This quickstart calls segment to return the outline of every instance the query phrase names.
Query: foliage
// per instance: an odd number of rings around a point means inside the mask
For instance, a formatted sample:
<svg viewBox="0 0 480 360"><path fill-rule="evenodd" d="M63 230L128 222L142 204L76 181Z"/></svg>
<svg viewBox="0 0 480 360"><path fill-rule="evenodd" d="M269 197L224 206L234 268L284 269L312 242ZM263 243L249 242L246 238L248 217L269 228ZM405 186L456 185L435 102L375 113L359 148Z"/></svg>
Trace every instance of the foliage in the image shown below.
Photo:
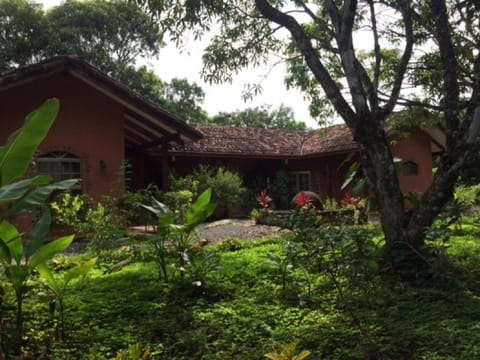
<svg viewBox="0 0 480 360"><path fill-rule="evenodd" d="M38 271L44 282L54 294L56 299L51 302L51 311L53 316L55 314L57 307L57 300L58 302L58 311L59 315L58 326L56 333L57 340L64 341L66 336L64 311L65 313L64 301L67 288L71 281L77 278L85 276L93 267L98 259L94 258L86 262L77 265L64 272L63 277L56 277L49 269L45 263L39 264Z"/></svg>
<svg viewBox="0 0 480 360"><path fill-rule="evenodd" d="M32 160L34 153L47 134L59 110L59 102L55 98L46 101L41 107L28 115L24 125L10 136L5 145L0 147L0 203L2 207L0 214L0 262L2 266L2 271L7 280L14 290L17 307L16 317L17 335L17 352L20 352L23 339L23 303L26 292L31 288L30 280L33 273L37 267L68 247L73 240L73 236L61 238L44 245L44 242L50 228L51 218L50 212L44 209L36 224L26 235L26 239L8 220L21 212L35 208L45 207L45 202L54 191L66 190L76 184L78 180L69 180L50 184L52 177L40 176L18 180L20 177L24 176ZM3 294L3 282L0 289Z"/></svg>
<svg viewBox="0 0 480 360"><path fill-rule="evenodd" d="M455 191L454 198L459 201L463 203L467 206L471 206L476 205L480 202L480 183L475 185L468 186L462 185L458 185Z"/></svg>
<svg viewBox="0 0 480 360"><path fill-rule="evenodd" d="M291 343L289 344L285 344L280 353L276 353L272 352L265 355L266 358L272 360L302 360L307 358L311 353L310 351L305 350L301 352L301 353L297 355L297 343Z"/></svg>
<svg viewBox="0 0 480 360"><path fill-rule="evenodd" d="M186 79L181 79L175 78L165 85L164 93L159 103L162 106L171 113L176 115L179 118L190 123L208 123L209 119L208 115L201 107L204 101L205 94L202 88L195 83L191 83Z"/></svg>
<svg viewBox="0 0 480 360"><path fill-rule="evenodd" d="M47 35L44 30L47 26L47 21L41 8L41 5L33 2L20 0L2 0L0 8L0 22L2 30L0 33L0 40L2 44L2 51L0 55L0 73L15 66L39 60L45 52L47 44L49 40Z"/></svg>
<svg viewBox="0 0 480 360"><path fill-rule="evenodd" d="M217 247L219 250L228 251L236 251L241 249L242 247L242 240L236 237L231 237L233 238L228 238L220 241L217 243Z"/></svg>
<svg viewBox="0 0 480 360"><path fill-rule="evenodd" d="M263 189L260 193L256 198L257 202L261 207L266 209L267 208L269 207L273 200L268 194L266 189Z"/></svg>
<svg viewBox="0 0 480 360"><path fill-rule="evenodd" d="M455 183L466 160L471 154L480 129L480 82L475 77L479 68L478 22L480 10L476 1L383 1L379 3L351 1L306 2L301 1L289 2L263 0L249 1L201 1L197 2L138 0L160 22L169 20L167 27L172 37L181 45L185 30L192 30L199 38L215 24L217 32L205 49L203 75L204 79L213 83L229 81L242 69L264 64L271 60L270 53L279 54L287 63L286 87L298 87L311 102L310 112L324 121L335 112L346 124L359 146L361 163L366 176L368 185L376 199L388 250L401 241L420 248L425 240L425 228L429 227L452 197ZM388 120L398 108L411 106L434 113L434 117L443 120L447 146L440 159L430 189L424 193L418 205L410 209L405 208L385 125Z"/></svg>
<svg viewBox="0 0 480 360"><path fill-rule="evenodd" d="M79 55L108 73L116 76L128 66L134 64L136 59L140 56L151 56L157 54L161 43L161 32L159 27L137 6L131 2L115 1L69 1L61 4L44 13L40 6L31 3L25 0L9 0L1 2L0 20L8 30L3 33L7 36L5 49L8 57L0 63L0 69L4 70L21 65L27 64L56 55Z"/></svg>
<svg viewBox="0 0 480 360"><path fill-rule="evenodd" d="M65 192L56 197L56 201L49 204L54 212L54 221L67 226L72 226L77 234L83 233L85 221L86 221L88 212L93 208L93 200L87 195L73 195L69 192Z"/></svg>
<svg viewBox="0 0 480 360"><path fill-rule="evenodd" d="M276 172L275 176L273 180L272 192L276 208L279 209L288 209L290 205L289 177L287 172L284 167Z"/></svg>
<svg viewBox="0 0 480 360"><path fill-rule="evenodd" d="M242 186L242 179L238 174L223 167L214 168L204 165L200 165L199 168L194 171L193 177L198 183L198 191L201 192L208 188L212 188L212 200L216 203L218 208L226 210L228 216L231 211L237 207L240 202L244 189Z"/></svg>
<svg viewBox="0 0 480 360"><path fill-rule="evenodd" d="M140 205L149 201L152 197L152 196L157 198L161 196L161 192L157 186L153 184L148 184L146 188L134 192L128 191L124 192L116 201L116 205L121 215L125 220L126 225L150 224L152 220L149 212Z"/></svg>
<svg viewBox="0 0 480 360"><path fill-rule="evenodd" d="M118 246L119 240L126 236L123 220L116 211L113 198L105 197L102 202L97 203L96 207L88 210L86 217L86 222L82 225L83 233L88 237L88 246L94 253L98 253L106 249L111 249Z"/></svg>
<svg viewBox="0 0 480 360"><path fill-rule="evenodd" d="M169 245L173 246L173 252L177 259L177 266L183 278L186 266L191 266L194 276L204 275L200 273L202 268L215 267L215 261L214 257L210 255L207 257L199 260L195 257L197 249L202 247L206 244L203 241L192 245L192 239L194 234L195 228L212 215L217 205L211 202L212 194L212 189L207 189L202 193L185 213L184 217L180 218L176 218L173 212L164 204L153 198L153 206L142 205L158 217L157 227L157 236L152 240L155 251L156 261L159 272L159 278L163 278L166 283L169 281L167 266L167 256L170 252ZM205 266L198 266L198 263L203 261Z"/></svg>
<svg viewBox="0 0 480 360"><path fill-rule="evenodd" d="M73 240L73 235L57 239L45 245L44 241L50 227L50 215L47 211L39 220L35 226L28 234L28 243L24 244L24 240L18 230L11 224L5 220L0 224L0 261L4 275L9 283L14 289L17 306L16 325L17 323L17 342L19 347L21 346L24 330L23 302L26 294L32 287L31 279L35 270L58 253L64 250L70 245Z"/></svg>
<svg viewBox="0 0 480 360"><path fill-rule="evenodd" d="M176 191L168 192L163 195L163 201L180 219L184 219L186 213L190 207L193 200L193 193L188 190L180 190Z"/></svg>
<svg viewBox="0 0 480 360"><path fill-rule="evenodd" d="M304 245L290 235L253 241L243 241L239 251L220 251L222 269L209 275L207 287L197 287L185 282L165 284L156 281L157 265L153 262L134 263L115 273L104 274L96 269L90 271L88 281L72 282L67 293L69 336L63 344L52 342L47 352L44 347L52 336L48 305L44 295L35 288L25 302L26 327L33 331L27 335L31 358L74 359L110 359L137 346L141 353L148 349L152 358L177 360L190 358L251 360L264 358L266 353L282 353L280 344L298 343L296 356L305 348L311 351L310 359L419 359L423 358L443 360L454 358L474 359L478 357L480 309L478 297L480 286L478 279L480 247L478 232L471 219L465 219L462 224L463 234L454 233L444 254L450 264L450 277L447 281L426 283L422 286L396 281L374 261L369 265L365 258L377 259L379 245L383 240L379 226L348 227L340 231L338 227L325 228L315 241L315 231L304 231L312 236L304 241L313 249L330 230L333 243L349 232L365 234L363 242L367 251L361 261L353 263L353 245L343 257L340 251L346 241L340 239L335 259L329 249L325 255L326 262L308 268L310 294L303 269L296 265L288 274L287 296L293 287L299 296L285 298L281 292L278 270L268 263L268 252L283 258L287 253L286 243ZM11 311L5 308L3 327L5 338L10 329ZM291 250L291 261L310 263L301 251ZM340 296L328 272L335 270L344 293ZM359 330L358 323L366 325L366 335ZM76 254L71 262L80 261ZM7 295L6 304L11 301Z"/></svg>
<svg viewBox="0 0 480 360"><path fill-rule="evenodd" d="M274 129L293 130L306 130L306 126L304 122L297 122L292 109L283 105L278 108L273 110L267 106L251 108L239 111L229 113L221 112L212 118L212 122L219 125L224 125L240 127Z"/></svg>

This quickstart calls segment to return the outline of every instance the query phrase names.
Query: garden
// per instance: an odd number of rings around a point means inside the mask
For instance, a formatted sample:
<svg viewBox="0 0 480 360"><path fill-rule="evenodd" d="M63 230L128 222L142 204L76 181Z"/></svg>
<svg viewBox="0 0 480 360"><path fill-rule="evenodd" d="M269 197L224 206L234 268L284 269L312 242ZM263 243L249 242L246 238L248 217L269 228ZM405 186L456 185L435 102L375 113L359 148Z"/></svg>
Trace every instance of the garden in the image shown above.
<svg viewBox="0 0 480 360"><path fill-rule="evenodd" d="M234 174L225 169L202 168L188 178L172 177L173 192L162 194L153 185L140 193L127 193L120 198L110 197L95 205L87 196L69 193L76 180L54 183L42 176L18 180L27 170L36 147L46 133L58 110L58 102L51 100L31 115L25 126L12 136L0 152L0 201L2 205L0 231L0 258L1 266L0 321L1 357L6 358L41 359L420 359L471 359L480 357L480 216L475 210L480 198L480 186L457 187L456 198L428 231L426 245L417 250L412 266L394 269L384 255L383 231L378 223L362 221L360 200L349 197L343 204L329 204L330 209L341 207L353 210L351 220L332 221L319 214L305 193L297 199L297 209L275 222L286 230L270 235L246 240L231 236L213 244L198 235L212 216L234 212L228 205L239 201L221 195L242 196L242 184ZM33 212L37 220L30 232L23 233L14 226L13 217L27 210ZM264 190L256 195L256 215L271 217L272 194ZM155 224L155 231L145 232L132 231L130 224ZM52 232L68 228L77 234L76 242L71 235L52 237Z"/></svg>

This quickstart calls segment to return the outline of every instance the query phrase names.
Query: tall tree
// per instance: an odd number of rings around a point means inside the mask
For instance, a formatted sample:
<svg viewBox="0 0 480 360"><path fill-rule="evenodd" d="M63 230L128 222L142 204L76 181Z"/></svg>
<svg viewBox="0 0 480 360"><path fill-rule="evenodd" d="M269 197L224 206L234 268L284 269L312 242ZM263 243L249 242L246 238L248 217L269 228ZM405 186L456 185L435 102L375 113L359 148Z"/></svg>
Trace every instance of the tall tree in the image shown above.
<svg viewBox="0 0 480 360"><path fill-rule="evenodd" d="M4 71L17 66L35 62L44 57L49 39L47 31L48 24L41 6L37 4L23 0L0 0L0 42L1 46L0 55L0 72Z"/></svg>
<svg viewBox="0 0 480 360"><path fill-rule="evenodd" d="M67 1L45 12L41 6L29 0L0 0L0 36L1 44L0 67L1 71L21 65L29 64L56 55L79 55L109 74L115 76L134 64L139 57L150 57L158 54L162 43L162 33L158 25L137 6L133 3L120 0L106 1Z"/></svg>
<svg viewBox="0 0 480 360"><path fill-rule="evenodd" d="M305 130L307 125L303 122L297 122L292 109L286 106L282 105L276 109L271 110L271 107L267 106L258 107L235 111L236 112L221 112L212 118L212 122L217 124L234 126L239 127L249 127L275 129L296 130Z"/></svg>
<svg viewBox="0 0 480 360"><path fill-rule="evenodd" d="M165 87L163 98L160 102L161 105L174 114L190 123L205 123L209 122L208 114L201 108L201 104L204 102L205 94L202 88L195 83L191 83L186 79L181 79L173 78Z"/></svg>
<svg viewBox="0 0 480 360"><path fill-rule="evenodd" d="M134 66L139 57L150 57L158 55L162 44L162 29L134 3L121 0L91 0L83 1L69 0L45 12L40 5L28 0L0 0L0 72L22 65L34 63L56 55L78 55L139 93L160 105L181 119L193 122L208 122L208 115L201 108L204 98L204 92L198 85L184 80L174 79L169 83L164 82L151 70L144 66L138 67Z"/></svg>
<svg viewBox="0 0 480 360"><path fill-rule="evenodd" d="M177 1L137 0L141 5L147 7L156 19L169 18L168 24L176 24L172 35L179 34L187 28L195 28L197 36L208 30L215 21L221 27L204 54L204 77L211 82L230 80L241 68L263 63L272 51L287 60L289 69L288 85L300 87L314 103L314 110L322 111L326 101L344 121L352 133L360 148L362 165L377 201L388 251L396 261L396 250L401 247L417 248L424 244L425 231L451 198L457 178L480 127L480 4L475 0L323 0L297 0L289 2L269 0L229 0ZM399 105L415 105L439 114L443 118L447 137L446 149L441 158L431 186L423 195L418 205L412 209L407 209L401 192L385 127L386 121ZM370 49L361 49L370 42Z"/></svg>
<svg viewBox="0 0 480 360"><path fill-rule="evenodd" d="M162 34L158 25L151 20L139 7L132 3L120 0L108 1L104 0L88 1L68 1L49 10L46 15L50 26L50 38L49 55L66 54L75 54L83 56L90 62L100 67L105 71L115 76L128 66L133 65L140 56L149 57L158 55L162 42Z"/></svg>

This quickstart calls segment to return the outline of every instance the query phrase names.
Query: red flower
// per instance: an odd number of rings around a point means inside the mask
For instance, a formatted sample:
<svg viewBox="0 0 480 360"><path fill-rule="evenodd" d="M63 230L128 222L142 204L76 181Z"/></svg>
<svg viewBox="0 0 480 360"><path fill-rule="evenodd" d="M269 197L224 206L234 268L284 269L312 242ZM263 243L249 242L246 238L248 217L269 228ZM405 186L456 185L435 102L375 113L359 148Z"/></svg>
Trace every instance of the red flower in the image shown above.
<svg viewBox="0 0 480 360"><path fill-rule="evenodd" d="M305 207L311 205L313 201L313 199L311 198L302 191L295 197L294 201L297 206L301 207Z"/></svg>
<svg viewBox="0 0 480 360"><path fill-rule="evenodd" d="M355 205L360 201L360 197L355 197L348 194L347 193L343 199L342 198L342 203L347 206L350 205Z"/></svg>
<svg viewBox="0 0 480 360"><path fill-rule="evenodd" d="M267 190L265 189L260 192L260 193L256 198L256 199L260 206L264 207L262 208L267 208L273 200L267 193Z"/></svg>

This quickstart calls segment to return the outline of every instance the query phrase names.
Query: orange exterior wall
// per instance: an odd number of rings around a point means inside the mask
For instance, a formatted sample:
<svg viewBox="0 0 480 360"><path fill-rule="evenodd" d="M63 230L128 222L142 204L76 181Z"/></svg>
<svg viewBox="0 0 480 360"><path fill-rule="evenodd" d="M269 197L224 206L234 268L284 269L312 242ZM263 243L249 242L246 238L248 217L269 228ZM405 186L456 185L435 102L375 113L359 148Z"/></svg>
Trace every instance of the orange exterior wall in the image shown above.
<svg viewBox="0 0 480 360"><path fill-rule="evenodd" d="M403 139L397 142L392 148L392 152L395 157L400 158L402 163L410 161L415 162L418 166L418 174L415 176L406 176L399 173L400 186L404 195L408 195L410 193L422 193L426 191L431 184L433 179L432 166L431 140L426 133L420 130L418 130L413 132L408 139Z"/></svg>
<svg viewBox="0 0 480 360"><path fill-rule="evenodd" d="M122 107L103 94L70 75L63 73L59 73L52 76L27 83L0 92L0 143L4 144L10 133L22 125L27 114L42 104L47 98L57 97L60 101L60 112L47 137L39 148L38 156L51 151L65 151L73 154L81 159L82 185L83 192L98 200L104 195L121 192L124 188L123 179L118 179L118 173L124 161L124 154L123 111ZM101 169L99 163L102 159L106 164L106 169Z"/></svg>

